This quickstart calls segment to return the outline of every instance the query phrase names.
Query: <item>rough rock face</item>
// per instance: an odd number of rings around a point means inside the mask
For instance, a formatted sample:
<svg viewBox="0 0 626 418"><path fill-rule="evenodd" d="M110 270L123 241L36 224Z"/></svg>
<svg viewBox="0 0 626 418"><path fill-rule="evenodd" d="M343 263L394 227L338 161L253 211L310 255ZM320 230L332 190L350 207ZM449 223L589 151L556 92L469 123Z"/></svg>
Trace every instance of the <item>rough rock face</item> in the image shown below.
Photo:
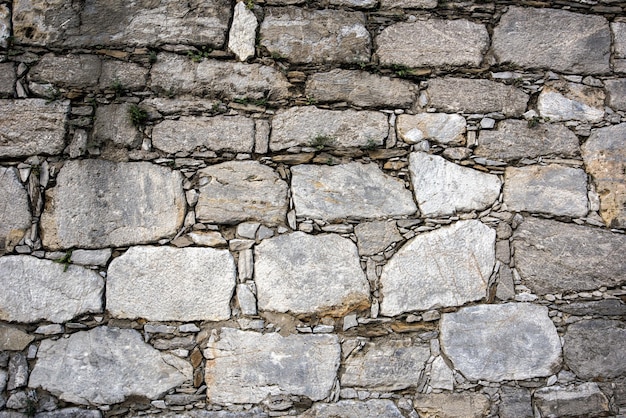
<svg viewBox="0 0 626 418"><path fill-rule="evenodd" d="M501 112L508 116L519 116L526 111L529 96L517 88L494 81L479 79L470 79L448 77L444 78L429 79L427 92L429 99L429 105L445 112L487 113L494 112Z"/></svg>
<svg viewBox="0 0 626 418"><path fill-rule="evenodd" d="M332 166L310 165L300 165L292 168L292 194L297 216L328 220L351 218L376 218L403 215L410 215L416 212L417 208L412 198L411 192L405 188L403 182L395 178L385 175L376 164L362 164L357 162Z"/></svg>
<svg viewBox="0 0 626 418"><path fill-rule="evenodd" d="M534 395L535 403L543 416L557 416L561 417L576 416L600 416L609 412L609 402L596 383L591 382L569 387L555 386L538 389Z"/></svg>
<svg viewBox="0 0 626 418"><path fill-rule="evenodd" d="M151 71L152 87L168 94L191 94L195 96L210 97L217 97L222 96L232 99L266 99L276 100L288 97L290 84L281 72L272 67L258 64L246 64L206 59L199 62L195 62L187 57L168 53L160 53Z"/></svg>
<svg viewBox="0 0 626 418"><path fill-rule="evenodd" d="M350 387L365 388L373 390L394 391L416 386L424 366L430 355L429 345L422 343L415 343L409 338L399 340L372 342L367 343L363 349L347 358L344 363L344 368L341 378L341 387Z"/></svg>
<svg viewBox="0 0 626 418"><path fill-rule="evenodd" d="M415 410L419 412L420 417L429 418L455 418L459 417L476 418L481 418L487 415L490 406L489 400L485 395L476 393L439 393L437 394L419 394L414 398L413 403Z"/></svg>
<svg viewBox="0 0 626 418"><path fill-rule="evenodd" d="M215 165L200 170L200 193L196 209L196 216L200 221L230 224L242 221L257 221L271 225L284 224L287 208L287 184L269 167L254 161L246 161L238 162L234 161Z"/></svg>
<svg viewBox="0 0 626 418"><path fill-rule="evenodd" d="M209 248L131 247L127 252L112 261L108 270L107 283L107 309L114 316L120 318L144 318L151 321L162 321L169 320L184 321L203 320L216 321L230 319L230 302L236 282L236 273L234 260L228 251ZM202 294L202 298L195 297Z"/></svg>
<svg viewBox="0 0 626 418"><path fill-rule="evenodd" d="M245 61L249 58L254 56L255 52L256 30L258 26L257 20L253 12L247 8L245 2L238 2L234 9L233 22L229 34L228 48L235 53L240 61Z"/></svg>
<svg viewBox="0 0 626 418"><path fill-rule="evenodd" d="M598 122L602 120L604 116L604 107L605 95L603 90L575 83L567 83L560 81L546 84L539 96L537 104L537 108L541 116L554 122L576 120L587 122Z"/></svg>
<svg viewBox="0 0 626 418"><path fill-rule="evenodd" d="M43 319L57 323L68 321L80 314L94 312L102 312L102 296L104 285L103 279L95 272L81 267L71 265L67 267L49 260L41 260L31 256L19 255L0 257L0 282L3 290L0 294L0 320L6 321L29 322L35 322Z"/></svg>
<svg viewBox="0 0 626 418"><path fill-rule="evenodd" d="M474 210L481 210L493 204L500 194L501 182L497 176L485 173L449 162L441 157L421 152L410 153L409 162L409 169L414 192L421 212L424 216L441 216L450 215L460 212L468 212Z"/></svg>
<svg viewBox="0 0 626 418"><path fill-rule="evenodd" d="M380 281L382 290L381 314L390 316L414 310L425 310L436 307L459 306L469 301L480 300L486 296L487 284L495 262L495 231L477 220L458 221L453 225L419 235L408 242L399 250L383 268Z"/></svg>
<svg viewBox="0 0 626 418"><path fill-rule="evenodd" d="M0 48L6 48L8 45L8 41L10 37L10 33L11 33L10 29L11 13L7 5L0 5Z"/></svg>
<svg viewBox="0 0 626 418"><path fill-rule="evenodd" d="M204 355L208 357L206 367L205 381L207 385L207 397L209 401L217 403L256 403L261 401L268 395L298 395L305 396L315 401L327 397L333 386L340 359L340 346L335 335L291 335L285 338L276 333L263 334L227 328L222 328L219 341L210 343Z"/></svg>
<svg viewBox="0 0 626 418"><path fill-rule="evenodd" d="M34 82L43 83L50 83L58 87L69 88L92 88L97 86L102 64L101 59L95 55L83 54L76 55L72 54L58 57L53 54L46 54L42 58L33 68L29 75L29 80Z"/></svg>
<svg viewBox="0 0 626 418"><path fill-rule="evenodd" d="M16 78L15 65L10 62L6 63L0 63L0 97L12 97L14 92ZM0 10L1 8L7 6L0 6Z"/></svg>
<svg viewBox="0 0 626 418"><path fill-rule="evenodd" d="M399 410L391 400L376 399L372 399L367 401L344 400L334 403L316 403L308 410L299 417L303 418L331 418L335 417L350 418L378 418L382 417L389 418L402 418L403 416Z"/></svg>
<svg viewBox="0 0 626 418"><path fill-rule="evenodd" d="M525 388L521 388L505 386L501 386L500 396L501 402L498 408L498 412L501 418L532 418L534 417L531 399L531 395L529 390Z"/></svg>
<svg viewBox="0 0 626 418"><path fill-rule="evenodd" d="M596 319L584 320L570 325L565 333L563 346L565 361L569 368L581 379L610 379L626 375L626 366L623 360L626 353L626 328L622 322L614 320Z"/></svg>
<svg viewBox="0 0 626 418"><path fill-rule="evenodd" d="M387 247L393 243L398 242L403 240L394 221L375 221L371 222L363 222L359 224L354 228L354 232L357 238L357 243L360 256L372 255L384 251Z"/></svg>
<svg viewBox="0 0 626 418"><path fill-rule="evenodd" d="M42 46L77 47L92 47L97 45L112 46L122 46L126 45L143 46L175 43L221 47L224 43L231 15L230 4L222 0L213 0L199 4L180 3L176 0L164 0L150 3L119 0L89 3L89 7L76 8L71 0L46 0L39 2L33 2L29 0L17 0L13 7L13 23L14 35L18 43L27 43Z"/></svg>
<svg viewBox="0 0 626 418"><path fill-rule="evenodd" d="M19 329L0 324L0 351L23 351L33 340L35 338ZM2 378L0 375L0 391L4 389L2 382Z"/></svg>
<svg viewBox="0 0 626 418"><path fill-rule="evenodd" d="M132 106L127 103L122 104L114 104L103 106L99 106L96 110L93 137L95 141L100 142L110 141L116 144L127 146L133 148L141 144L142 137L138 129L133 125L130 117L130 113Z"/></svg>
<svg viewBox="0 0 626 418"><path fill-rule="evenodd" d="M617 110L626 110L626 78L622 78L618 79L610 80L605 80L605 86L607 90L608 94L608 105Z"/></svg>
<svg viewBox="0 0 626 418"><path fill-rule="evenodd" d="M430 20L407 23L396 23L384 29L376 39L376 52L382 65L403 65L409 67L422 67L450 65L455 66L468 66L477 67L481 64L484 52L488 49L489 36L484 25L475 23L464 19L451 20L429 19Z"/></svg>
<svg viewBox="0 0 626 418"><path fill-rule="evenodd" d="M52 155L61 153L65 146L65 126L69 109L69 101L48 103L42 99L25 99L23 100L0 100L0 157L19 157L40 154L47 154Z"/></svg>
<svg viewBox="0 0 626 418"><path fill-rule="evenodd" d="M347 101L357 106L370 107L392 106L402 108L411 106L416 97L413 85L405 80L380 76L362 71L356 71L336 69L328 72L314 74L307 79L306 88L306 95L320 102L328 102Z"/></svg>
<svg viewBox="0 0 626 418"><path fill-rule="evenodd" d="M412 144L417 143L422 140L432 140L439 143L453 145L464 145L465 141L466 123L465 119L461 116L456 114L434 113L421 113L414 115L401 115L397 117L396 126L398 134L405 142Z"/></svg>
<svg viewBox="0 0 626 418"><path fill-rule="evenodd" d="M482 305L463 308L454 313L442 314L440 339L442 349L458 370L469 380L486 380L490 381L517 380L552 375L561 365L561 344L554 325L548 316L548 309L544 307L525 303L510 303L498 305Z"/></svg>
<svg viewBox="0 0 626 418"><path fill-rule="evenodd" d="M510 7L494 30L492 47L499 63L510 63L529 68L548 68L558 72L587 74L592 73L604 73L609 71L611 36L607 20L600 16L593 16L569 12L564 10L533 8ZM559 25L553 25L558 20ZM561 41L567 39L566 43Z"/></svg>
<svg viewBox="0 0 626 418"><path fill-rule="evenodd" d="M9 245L15 245L24 235L31 225L31 216L28 195L24 187L18 179L18 175L15 169L11 168L0 167L0 251L4 250Z"/></svg>
<svg viewBox="0 0 626 418"><path fill-rule="evenodd" d="M306 314L315 313L340 316L353 310L367 308L369 304L369 285L360 266L356 246L349 240L333 234L327 234L312 236L299 231L265 240L255 248L254 278L256 283L259 309L280 312L290 312L296 314Z"/></svg>
<svg viewBox="0 0 626 418"><path fill-rule="evenodd" d="M587 174L581 169L552 164L547 166L536 165L525 167L508 167L505 172L505 178L503 194L504 201L511 211L525 211L537 213L546 213L560 216L581 217L585 216L588 211L587 184Z"/></svg>
<svg viewBox="0 0 626 418"><path fill-rule="evenodd" d="M348 12L328 9L324 10L309 10L291 7L269 9L260 27L261 44L272 54L279 57L284 57L293 63L336 63L367 62L370 58L370 35L364 26L366 22L365 15L359 12Z"/></svg>
<svg viewBox="0 0 626 418"><path fill-rule="evenodd" d="M277 151L300 145L309 146L326 146L361 147L375 145L381 145L387 136L389 129L387 118L383 113L371 111L357 111L353 110L337 111L319 109L313 106L296 107L278 111L272 120L272 130L270 140L270 147L272 151Z"/></svg>
<svg viewBox="0 0 626 418"><path fill-rule="evenodd" d="M513 247L515 255L515 265L521 275L523 283L537 294L571 292L589 290L604 286L613 287L623 282L626 263L621 255L626 251L626 237L621 234L615 234L608 231L549 220L528 217L517 229L513 238ZM554 262L557 258L559 263Z"/></svg>
<svg viewBox="0 0 626 418"><path fill-rule="evenodd" d="M144 162L116 163L100 160L66 161L57 178L57 186L49 192L44 213L41 222L43 245L53 249L74 247L95 248L145 243L175 234L182 224L185 213L185 201L180 174L167 168Z"/></svg>
<svg viewBox="0 0 626 418"><path fill-rule="evenodd" d="M252 152L254 145L254 120L243 116L216 116L212 117L194 116L183 116L176 120L164 120L153 128L152 138L153 146L170 154L175 154L179 152L191 152L198 148L203 148L214 151L221 151L228 150L236 152Z"/></svg>
<svg viewBox="0 0 626 418"><path fill-rule="evenodd" d="M534 158L542 156L554 156L568 158L580 156L580 149L576 135L563 125L547 123L543 123L533 127L528 127L528 122L510 119L499 122L496 130L484 130L480 132L478 147L474 150L476 155L494 159L508 161L525 158Z"/></svg>
<svg viewBox="0 0 626 418"><path fill-rule="evenodd" d="M37 356L37 361L30 376L29 387L40 387L58 396L65 401L80 404L112 404L122 402L126 398L132 395L144 396L150 399L158 398L170 389L191 379L192 369L189 363L170 354L162 354L144 342L141 334L134 330L103 327L99 327L91 330L74 333L68 338L42 341Z"/></svg>
<svg viewBox="0 0 626 418"><path fill-rule="evenodd" d="M626 122L622 124L596 129L582 147L582 153L586 168L591 175L597 191L600 197L600 214L607 225L611 227L622 228L626 227Z"/></svg>

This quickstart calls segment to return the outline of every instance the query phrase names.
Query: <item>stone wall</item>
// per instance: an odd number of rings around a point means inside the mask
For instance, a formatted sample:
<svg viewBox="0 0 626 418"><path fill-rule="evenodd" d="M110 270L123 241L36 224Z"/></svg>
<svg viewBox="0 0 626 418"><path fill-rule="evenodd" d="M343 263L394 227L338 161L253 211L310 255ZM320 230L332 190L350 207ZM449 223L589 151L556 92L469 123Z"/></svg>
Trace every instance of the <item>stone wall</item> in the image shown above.
<svg viewBox="0 0 626 418"><path fill-rule="evenodd" d="M151 417L232 418L290 416L313 417L488 417L626 416L626 234L626 6L619 0L522 1L368 0L189 0L1 0L0 13L0 417Z"/></svg>

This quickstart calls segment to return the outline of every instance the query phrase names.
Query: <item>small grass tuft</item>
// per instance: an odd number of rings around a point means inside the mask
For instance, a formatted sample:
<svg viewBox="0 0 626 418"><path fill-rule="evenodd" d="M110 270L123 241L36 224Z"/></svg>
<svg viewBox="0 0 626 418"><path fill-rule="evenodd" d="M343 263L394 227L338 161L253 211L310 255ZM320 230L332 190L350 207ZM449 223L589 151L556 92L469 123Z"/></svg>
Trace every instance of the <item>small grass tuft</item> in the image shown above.
<svg viewBox="0 0 626 418"><path fill-rule="evenodd" d="M317 135L315 138L310 141L310 146L319 150L332 146L335 142L335 138L331 136L325 135Z"/></svg>
<svg viewBox="0 0 626 418"><path fill-rule="evenodd" d="M70 259L71 261L72 250L68 250L63 257L53 260L56 263L63 264L64 266L64 270L62 271L66 272L68 269L71 263Z"/></svg>
<svg viewBox="0 0 626 418"><path fill-rule="evenodd" d="M147 111L143 109L138 106L133 104L129 110L129 116L132 123L135 127L140 128L144 126L148 118L148 114Z"/></svg>

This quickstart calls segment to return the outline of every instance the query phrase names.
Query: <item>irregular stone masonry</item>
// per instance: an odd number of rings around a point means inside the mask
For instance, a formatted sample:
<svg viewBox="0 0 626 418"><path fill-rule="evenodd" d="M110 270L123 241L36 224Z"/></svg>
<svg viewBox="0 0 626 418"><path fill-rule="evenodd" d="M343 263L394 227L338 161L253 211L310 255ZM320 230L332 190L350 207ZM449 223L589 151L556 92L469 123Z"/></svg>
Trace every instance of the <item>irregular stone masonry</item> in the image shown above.
<svg viewBox="0 0 626 418"><path fill-rule="evenodd" d="M350 0L146 1L0 0L0 418L137 417L189 418L314 417L528 417L626 416L626 228L626 4L615 0L524 1Z"/></svg>

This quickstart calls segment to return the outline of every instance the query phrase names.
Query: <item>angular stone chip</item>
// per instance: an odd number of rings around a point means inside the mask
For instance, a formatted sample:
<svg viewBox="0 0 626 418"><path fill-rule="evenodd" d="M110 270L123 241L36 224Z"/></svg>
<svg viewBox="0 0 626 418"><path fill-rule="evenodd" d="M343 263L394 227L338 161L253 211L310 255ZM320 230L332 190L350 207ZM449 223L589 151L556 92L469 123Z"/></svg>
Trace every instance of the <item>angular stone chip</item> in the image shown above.
<svg viewBox="0 0 626 418"><path fill-rule="evenodd" d="M67 117L70 109L69 101L57 101L50 103L42 99L23 99L21 100L0 100L0 157L23 157L40 154L56 155L62 152L65 147L65 138Z"/></svg>
<svg viewBox="0 0 626 418"><path fill-rule="evenodd" d="M453 225L419 235L407 242L389 261L383 268L380 280L382 298L381 313L389 317L415 310L425 310L438 307L459 306L469 301L479 300L486 297L487 285L495 263L495 231L477 220L458 221Z"/></svg>
<svg viewBox="0 0 626 418"><path fill-rule="evenodd" d="M277 333L268 333L264 334L227 328L222 328L219 341L209 344L205 352L207 359L205 373L208 401L219 404L228 403L259 403L269 395L292 395L305 396L314 401L326 398L332 389L340 362L340 346L336 335L291 335L283 337Z"/></svg>
<svg viewBox="0 0 626 418"><path fill-rule="evenodd" d="M78 160L66 162L58 175L56 187L49 191L41 223L42 242L46 248L55 249L76 247L91 248L100 248L108 246L121 246L146 243L176 234L183 222L187 203L182 188L182 177L179 172L145 162L116 163L103 160Z"/></svg>
<svg viewBox="0 0 626 418"><path fill-rule="evenodd" d="M350 311L369 308L369 285L360 264L356 245L349 240L333 234L311 235L300 232L294 232L265 240L255 248L254 278L257 288L258 306L260 311L290 312L296 314L311 314L341 316Z"/></svg>
<svg viewBox="0 0 626 418"><path fill-rule="evenodd" d="M568 11L546 8L524 8L511 6L494 29L493 38L494 53L499 63L511 63L527 68L551 69L558 72L579 74L604 73L610 71L609 64L611 41L611 35L608 22L604 17L574 13Z"/></svg>
<svg viewBox="0 0 626 418"><path fill-rule="evenodd" d="M104 281L96 272L74 265L64 266L63 264L24 255L0 257L0 311L0 320L30 323L45 320L58 323L68 321L81 314L88 313L102 312L102 296L104 289Z"/></svg>
<svg viewBox="0 0 626 418"><path fill-rule="evenodd" d="M364 164L354 162L334 166L312 165L300 165L292 167L292 195L297 216L333 221L346 218L375 218L410 215L417 211L411 192L405 188L403 182L393 177L385 175L376 164Z"/></svg>
<svg viewBox="0 0 626 418"><path fill-rule="evenodd" d="M577 292L596 289L602 286L612 287L620 285L626 278L626 261L623 256L626 252L626 235L609 232L603 229L529 217L516 230L513 239L515 263L524 284L537 294Z"/></svg>
<svg viewBox="0 0 626 418"><path fill-rule="evenodd" d="M114 328L104 326L71 334L68 338L62 338L56 341L48 339L42 341L37 354L37 361L30 376L29 387L35 388L40 387L67 402L79 404L105 405L119 403L131 396L140 396L155 400L172 389L192 379L192 367L188 362L174 355L161 353L144 342L141 334L135 330Z"/></svg>
<svg viewBox="0 0 626 418"><path fill-rule="evenodd" d="M234 261L229 251L210 248L190 248L154 247L131 247L127 252L113 260L108 268L106 297L108 310L112 316L119 318L142 318L152 321L214 321L230 319L230 301L233 294L236 281L236 270Z"/></svg>
<svg viewBox="0 0 626 418"><path fill-rule="evenodd" d="M561 364L561 343L555 327L548 315L548 311L546 307L524 303L508 303L497 305L480 305L463 308L456 312L443 314L440 324L440 334L441 348L457 369L469 380L485 380L495 382L507 380L520 380L551 375L559 369Z"/></svg>
<svg viewBox="0 0 626 418"><path fill-rule="evenodd" d="M13 246L19 242L26 232L31 226L31 217L28 192L19 180L17 171L13 168L0 167L0 253L9 246Z"/></svg>

